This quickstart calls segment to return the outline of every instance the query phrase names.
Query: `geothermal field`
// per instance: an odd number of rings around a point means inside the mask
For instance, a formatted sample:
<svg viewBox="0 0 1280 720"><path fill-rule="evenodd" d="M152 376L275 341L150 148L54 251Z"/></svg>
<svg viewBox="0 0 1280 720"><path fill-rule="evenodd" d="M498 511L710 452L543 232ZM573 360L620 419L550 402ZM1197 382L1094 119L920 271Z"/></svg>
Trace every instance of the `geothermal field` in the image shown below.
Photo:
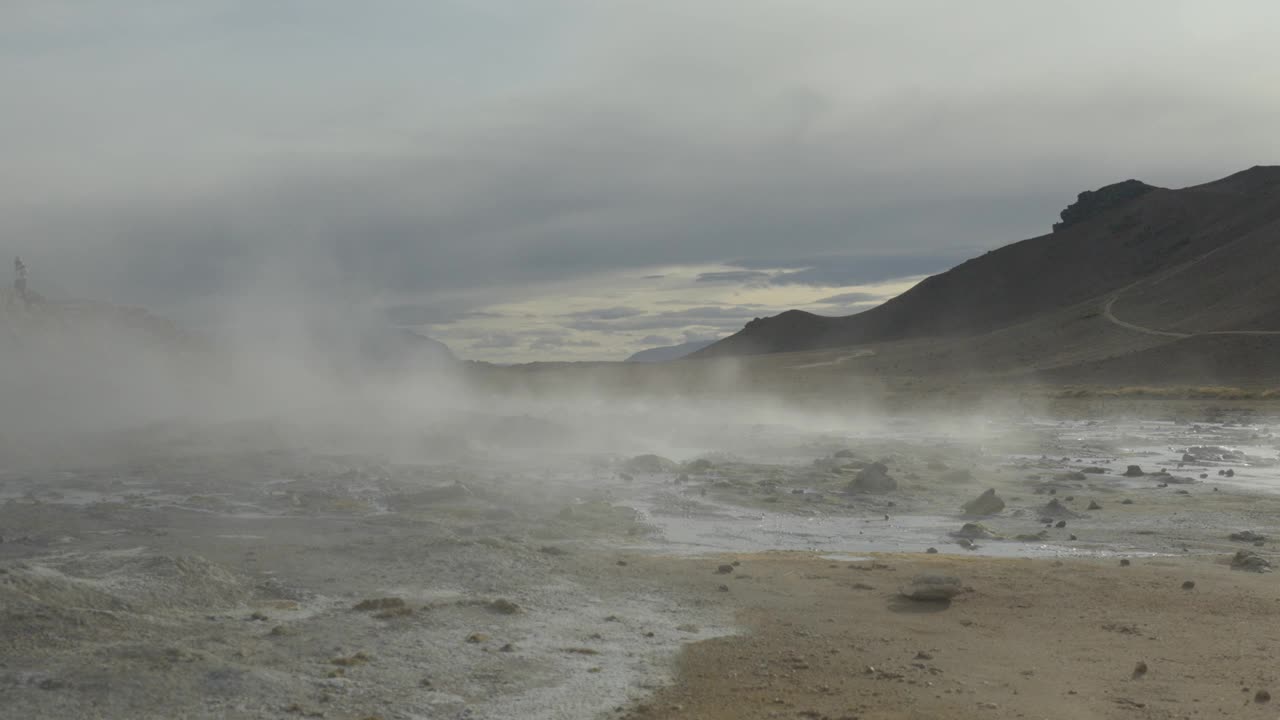
<svg viewBox="0 0 1280 720"><path fill-rule="evenodd" d="M532 718L1099 718L1274 717L1269 692L1279 691L1280 589L1269 574L1280 525L1280 421L1262 404L1159 401L1141 413L999 406L926 412L795 407L746 395L523 395L483 390L463 373L410 392L301 395L288 415L240 417L225 403L216 418L74 428L55 441L25 442L11 431L0 470L0 716L7 718Z"/></svg>

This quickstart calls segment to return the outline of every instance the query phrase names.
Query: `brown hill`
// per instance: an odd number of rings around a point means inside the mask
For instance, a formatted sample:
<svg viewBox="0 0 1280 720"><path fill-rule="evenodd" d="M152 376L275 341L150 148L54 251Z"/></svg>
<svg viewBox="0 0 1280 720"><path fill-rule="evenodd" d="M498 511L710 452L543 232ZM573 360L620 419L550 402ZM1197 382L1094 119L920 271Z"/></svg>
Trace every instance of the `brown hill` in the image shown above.
<svg viewBox="0 0 1280 720"><path fill-rule="evenodd" d="M1080 194L1051 233L1002 247L921 282L906 293L866 312L846 317L824 317L795 310L750 322L743 330L695 354L697 358L828 349L915 339L960 339L1037 325L1038 319L1055 317L1071 307L1093 308L1110 322L1098 341L1113 338L1118 327L1128 334L1147 335L1145 346L1203 334L1280 330L1280 285L1270 277L1280 265L1280 167L1258 166L1208 184L1173 190L1130 180ZM1199 342L1183 346L1212 351L1213 342ZM1116 352L1132 351L1131 342ZM1042 364L1027 356L1028 366Z"/></svg>

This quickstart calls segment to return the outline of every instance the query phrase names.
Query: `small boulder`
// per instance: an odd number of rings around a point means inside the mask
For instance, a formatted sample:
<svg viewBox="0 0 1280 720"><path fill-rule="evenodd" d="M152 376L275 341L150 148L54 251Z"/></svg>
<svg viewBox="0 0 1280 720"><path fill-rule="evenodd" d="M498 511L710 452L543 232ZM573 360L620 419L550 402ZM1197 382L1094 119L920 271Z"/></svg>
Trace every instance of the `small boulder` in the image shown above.
<svg viewBox="0 0 1280 720"><path fill-rule="evenodd" d="M1005 509L1005 502L996 494L994 489L988 489L976 498L966 503L962 506L965 514L970 515L983 516L996 514Z"/></svg>
<svg viewBox="0 0 1280 720"><path fill-rule="evenodd" d="M1098 510L1102 509L1100 504L1095 501L1090 501L1088 508L1088 510Z"/></svg>
<svg viewBox="0 0 1280 720"><path fill-rule="evenodd" d="M965 523L960 530L949 533L953 537L971 539L991 539L999 537L980 523Z"/></svg>
<svg viewBox="0 0 1280 720"><path fill-rule="evenodd" d="M1235 569L1256 572L1269 572L1271 569L1271 562L1253 552L1241 550L1236 552L1230 562L1231 567Z"/></svg>
<svg viewBox="0 0 1280 720"><path fill-rule="evenodd" d="M1228 536L1230 540L1242 542L1249 542L1266 541L1267 537L1264 535L1248 530L1232 533Z"/></svg>
<svg viewBox="0 0 1280 720"><path fill-rule="evenodd" d="M961 593L963 588L959 579L953 576L925 574L915 576L910 582L901 589L901 594L908 599L925 602L941 602L948 601Z"/></svg>
<svg viewBox="0 0 1280 720"><path fill-rule="evenodd" d="M1126 470L1122 475L1126 477L1137 477L1145 475L1145 474L1139 465L1128 465Z"/></svg>
<svg viewBox="0 0 1280 720"><path fill-rule="evenodd" d="M888 492L896 490L898 485L895 479L889 475L887 466L879 462L874 462L861 469L848 486L848 490L854 492L866 492L877 493Z"/></svg>
<svg viewBox="0 0 1280 720"><path fill-rule="evenodd" d="M672 460L653 454L643 454L627 460L622 467L625 472L637 474L654 474L675 472L679 466Z"/></svg>
<svg viewBox="0 0 1280 720"><path fill-rule="evenodd" d="M1081 516L1067 507L1055 497L1039 509L1040 514L1047 518L1077 518Z"/></svg>

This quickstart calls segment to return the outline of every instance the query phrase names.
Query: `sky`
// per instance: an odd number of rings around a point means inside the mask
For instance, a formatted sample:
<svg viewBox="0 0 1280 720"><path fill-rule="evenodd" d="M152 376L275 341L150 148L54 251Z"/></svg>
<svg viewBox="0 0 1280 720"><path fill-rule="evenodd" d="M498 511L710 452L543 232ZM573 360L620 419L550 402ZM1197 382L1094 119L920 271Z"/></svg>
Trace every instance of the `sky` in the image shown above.
<svg viewBox="0 0 1280 720"><path fill-rule="evenodd" d="M0 139L0 250L25 257L33 287L46 295L138 304L196 326L211 322L228 298L319 298L350 305L443 340L462 357L500 362L619 359L646 347L728 335L752 318L796 307L833 316L864 310L969 257L1046 231L1078 192L1132 177L1170 188L1205 182L1257 164L1280 163L1280 5L1270 0L1046 3L1021 0L381 0L115 0L7 0L0 4Z"/></svg>

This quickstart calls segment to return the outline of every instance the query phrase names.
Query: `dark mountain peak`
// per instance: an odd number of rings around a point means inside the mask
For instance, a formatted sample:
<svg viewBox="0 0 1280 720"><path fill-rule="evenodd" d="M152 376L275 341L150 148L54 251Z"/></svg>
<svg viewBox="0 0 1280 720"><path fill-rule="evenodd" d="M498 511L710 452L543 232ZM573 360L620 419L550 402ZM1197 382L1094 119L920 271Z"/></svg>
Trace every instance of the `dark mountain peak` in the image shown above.
<svg viewBox="0 0 1280 720"><path fill-rule="evenodd" d="M1247 169L1233 174L1224 178L1196 187L1200 189L1236 193L1248 195L1267 191L1280 186L1280 166L1257 165Z"/></svg>
<svg viewBox="0 0 1280 720"><path fill-rule="evenodd" d="M1060 212L1061 222L1053 224L1053 228L1055 232L1092 218L1115 207L1125 204L1158 188L1135 179L1130 179L1116 183L1110 184L1096 190L1080 192L1076 201Z"/></svg>

